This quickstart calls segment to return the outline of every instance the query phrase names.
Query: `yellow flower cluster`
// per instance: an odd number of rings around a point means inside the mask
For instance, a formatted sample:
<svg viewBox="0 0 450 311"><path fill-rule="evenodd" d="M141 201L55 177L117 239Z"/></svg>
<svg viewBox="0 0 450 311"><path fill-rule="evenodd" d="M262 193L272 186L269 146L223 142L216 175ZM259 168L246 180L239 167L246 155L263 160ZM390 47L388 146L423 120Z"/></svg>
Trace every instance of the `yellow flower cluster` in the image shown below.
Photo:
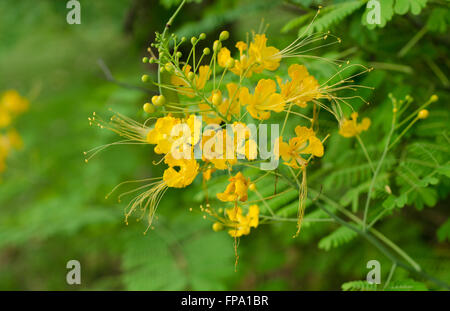
<svg viewBox="0 0 450 311"><path fill-rule="evenodd" d="M207 183L216 172L224 171L229 174L229 183L223 191L215 194L217 208L212 208L206 193L207 208L202 210L214 219L213 229L217 232L226 228L231 236L237 238L250 233L251 228L257 228L261 219L265 221L274 215L261 215L258 205L252 203L264 201L264 197L254 202L248 202L248 190L253 190L259 196L254 183L240 171L245 162L256 160L261 151L250 129L280 113L284 118L284 123L272 149L277 161L280 157L296 179L302 173L302 182L297 181L299 193L298 231L303 217L304 201L307 197L306 176L307 166L314 157L321 158L324 154L323 142L313 129L317 128L319 110L323 109L341 120L339 133L345 137L355 136L370 127L370 120L366 118L360 123L356 123L357 113L352 114L351 120L343 119L339 103L345 102L345 98L339 98L335 93L346 88L345 83L352 83L351 88L356 88L353 79L356 75L326 85L333 77L321 85L303 64L290 64L287 68L287 79L281 77L274 72L280 68L282 58L295 56L303 41L298 39L282 51L268 44L268 39L264 33L254 34L248 42L238 41L235 45L237 56L221 44L230 37L228 31L223 31L211 48L204 46L202 55L198 55L198 45L207 36L192 37L190 41L192 48L186 59L182 59L182 53L179 48L186 38L178 39L176 35L167 36L157 34L157 40L151 46L158 50L158 58L149 46L151 58L145 57L142 61L158 64L158 83L159 93L143 106L144 111L152 115L153 125L148 126L122 116L113 116L113 124L106 124L94 118L90 119L91 123L97 121L101 127L110 129L127 138L126 143L136 142L154 145L154 152L164 156L160 161L168 165L159 181L150 183L151 188L132 201L127 216L136 208L150 209L149 226L158 203L167 187L183 188L193 183L199 172L203 177L203 184L207 192ZM283 142L284 129L290 115L295 117L295 136ZM313 117L306 117L308 104L312 105ZM179 126L188 129L188 135L176 130ZM147 75L143 75L142 80L145 84L152 79ZM249 78L257 74L258 78L254 83ZM324 99L332 103L328 106L323 103ZM334 77L339 77L342 71L338 70ZM272 125L280 120L272 118ZM301 125L305 118L309 124Z"/></svg>
<svg viewBox="0 0 450 311"><path fill-rule="evenodd" d="M276 70L280 64L281 56L278 49L272 46L267 46L267 39L265 34L256 34L253 40L250 44L250 48L248 50L248 45L241 41L237 42L235 46L239 51L239 59L234 60L231 56L231 52L225 47L221 48L218 54L218 62L219 66L228 68L230 71L239 76L251 77L253 73L261 73L264 69L272 71ZM235 66L230 66L231 63Z"/></svg>
<svg viewBox="0 0 450 311"><path fill-rule="evenodd" d="M9 90L0 95L0 168L0 173L6 169L6 159L12 150L22 148L23 144L22 140L19 134L12 126L14 119L28 109L29 105L28 99L23 98L16 90Z"/></svg>

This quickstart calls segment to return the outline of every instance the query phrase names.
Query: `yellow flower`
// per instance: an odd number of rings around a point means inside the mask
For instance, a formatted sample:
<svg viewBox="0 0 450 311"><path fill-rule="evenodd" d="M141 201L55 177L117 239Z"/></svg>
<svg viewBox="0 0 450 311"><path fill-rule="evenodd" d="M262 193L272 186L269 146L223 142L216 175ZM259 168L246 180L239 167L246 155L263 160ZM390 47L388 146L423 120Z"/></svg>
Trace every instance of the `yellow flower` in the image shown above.
<svg viewBox="0 0 450 311"><path fill-rule="evenodd" d="M166 153L170 153L173 142L178 138L172 137L171 133L172 129L175 125L180 124L180 119L169 116L165 116L167 117L158 118L154 128L148 132L147 137L147 142L150 144L154 144L156 145L154 149L155 153L159 154Z"/></svg>
<svg viewBox="0 0 450 311"><path fill-rule="evenodd" d="M265 69L272 71L276 70L279 66L281 58L278 54L279 50L276 48L271 46L267 47L266 45L267 41L265 34L256 34L253 41L250 45L249 52L251 58L254 58L256 63L258 64L254 70L257 73L261 73Z"/></svg>
<svg viewBox="0 0 450 311"><path fill-rule="evenodd" d="M245 124L241 122L234 122L231 126L233 137L229 137L232 135L227 135L227 148L234 150L236 154L245 156L248 160L252 160L256 159L257 155L257 143L251 137L251 132L249 127Z"/></svg>
<svg viewBox="0 0 450 311"><path fill-rule="evenodd" d="M245 87L242 88L240 93L239 100L240 104L247 105L247 109L251 116L256 119L265 120L270 117L270 111L281 112L285 108L285 103L281 95L276 92L276 84L273 80L269 79L260 79L256 87L253 95L250 94L248 89Z"/></svg>
<svg viewBox="0 0 450 311"><path fill-rule="evenodd" d="M362 119L361 123L357 123L358 112L353 112L351 115L351 120L345 119L343 121L340 127L339 132L340 135L347 138L352 137L359 135L362 131L367 131L371 124L370 118L366 118Z"/></svg>
<svg viewBox="0 0 450 311"><path fill-rule="evenodd" d="M307 164L307 160L306 160L300 155L307 154L319 157L323 157L324 150L322 142L316 137L314 131L310 128L302 126L297 126L295 129L296 137L290 139L289 144L282 141L282 137L280 137L278 142L279 146L278 145L279 154L283 159L286 163L285 164L294 168L299 168Z"/></svg>
<svg viewBox="0 0 450 311"><path fill-rule="evenodd" d="M239 237L243 235L249 235L251 227L257 228L259 224L259 208L256 204L249 207L247 215L243 215L241 207L236 206L228 209L226 209L226 214L230 221L231 222L225 225L232 227L228 232L230 236L235 237Z"/></svg>
<svg viewBox="0 0 450 311"><path fill-rule="evenodd" d="M309 74L305 66L296 64L292 64L288 70L288 74L292 79L283 84L281 78L277 76L277 81L279 86L281 90L281 94L283 98L286 102L292 102L299 106L303 108L306 107L307 102L320 97L319 89L319 85L317 81L314 77Z"/></svg>
<svg viewBox="0 0 450 311"><path fill-rule="evenodd" d="M170 166L164 172L163 176L163 180L168 187L183 188L191 184L197 175L199 166L196 160L191 158L190 160L184 159L176 159L170 154L166 154L164 162Z"/></svg>
<svg viewBox="0 0 450 311"><path fill-rule="evenodd" d="M198 74L194 75L193 81L192 82L196 89L197 90L202 90L205 86L207 81L211 75L211 71L209 65L201 65L198 70ZM179 75L171 75L171 84L182 87L180 90L181 93L189 97L194 97L194 89L190 88L189 84L185 79L185 78ZM191 65L186 65L182 68L183 74L187 77L191 71Z"/></svg>
<svg viewBox="0 0 450 311"><path fill-rule="evenodd" d="M194 114L190 115L184 120L170 116L158 118L154 128L148 132L146 141L150 144L154 144L156 145L154 149L155 153L160 154L166 154L171 152L175 142L180 143L180 148L187 146L193 146L200 140L200 130L201 124ZM185 136L180 125L184 124L188 126L190 132L190 136ZM180 130L177 135L173 135L172 131L175 125L180 126ZM182 138L181 144L178 139Z"/></svg>
<svg viewBox="0 0 450 311"><path fill-rule="evenodd" d="M235 46L239 51L239 59L234 60L234 66L229 70L239 76L252 77L253 72L260 73L265 69L273 71L279 67L281 56L278 54L279 50L271 46L266 46L267 40L265 34L256 34L253 41L250 44L249 50L247 44L241 41L237 42ZM227 67L229 59L232 59L230 51L224 47L218 52L218 64L222 67Z"/></svg>
<svg viewBox="0 0 450 311"><path fill-rule="evenodd" d="M21 96L20 95L17 91L13 90L9 90L9 91L4 92L0 100L0 107L11 113L12 115L16 115L20 114L24 112L28 109L29 105L29 104L28 100Z"/></svg>
<svg viewBox="0 0 450 311"><path fill-rule="evenodd" d="M10 146L15 149L19 149L23 148L23 142L21 137L17 131L13 129L12 129L8 131L8 137Z"/></svg>
<svg viewBox="0 0 450 311"><path fill-rule="evenodd" d="M224 67L226 67L226 65L229 59L231 59L231 54L229 50L225 47L222 47L219 52L217 58L218 56L218 62L219 66Z"/></svg>
<svg viewBox="0 0 450 311"><path fill-rule="evenodd" d="M248 188L250 184L250 179L245 177L240 171L237 174L229 179L230 182L223 193L218 193L217 196L218 199L224 202L238 201L245 202L248 197Z"/></svg>
<svg viewBox="0 0 450 311"><path fill-rule="evenodd" d="M4 128L8 127L11 123L12 119L10 114L5 108L0 106L0 128Z"/></svg>
<svg viewBox="0 0 450 311"><path fill-rule="evenodd" d="M209 181L211 177L211 174L216 170L213 168L208 168L202 172L203 180L205 181Z"/></svg>
<svg viewBox="0 0 450 311"><path fill-rule="evenodd" d="M240 107L238 101L239 95L238 97L239 86L235 83L228 83L226 86L228 93L228 98L224 99L220 105L218 107L219 112L227 118L227 121L230 121L232 115L238 115L240 110Z"/></svg>

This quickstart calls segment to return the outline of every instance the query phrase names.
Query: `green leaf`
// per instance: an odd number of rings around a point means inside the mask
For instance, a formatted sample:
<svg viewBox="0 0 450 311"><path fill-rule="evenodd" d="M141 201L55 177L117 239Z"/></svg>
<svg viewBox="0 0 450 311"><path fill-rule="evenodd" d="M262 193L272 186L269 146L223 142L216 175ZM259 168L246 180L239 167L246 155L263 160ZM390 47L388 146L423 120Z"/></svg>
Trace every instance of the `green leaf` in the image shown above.
<svg viewBox="0 0 450 311"><path fill-rule="evenodd" d="M357 235L357 233L347 227L342 226L327 236L323 238L319 241L318 247L327 251L331 249L331 248L335 248L340 246L354 239Z"/></svg>
<svg viewBox="0 0 450 311"><path fill-rule="evenodd" d="M450 14L449 9L443 8L436 8L434 9L433 9L429 17L428 18L426 26L427 26L428 30L435 32L444 33L445 33L447 29L447 25L449 25L450 23Z"/></svg>
<svg viewBox="0 0 450 311"><path fill-rule="evenodd" d="M404 15L410 11L413 15L418 15L421 11L426 5L427 4L427 0L396 0L394 10L396 14Z"/></svg>
<svg viewBox="0 0 450 311"><path fill-rule="evenodd" d="M440 242L444 242L445 240L450 241L450 217L437 231L437 235L438 239Z"/></svg>
<svg viewBox="0 0 450 311"><path fill-rule="evenodd" d="M340 22L345 18L353 13L365 4L361 1L350 1L341 3L326 7L319 15L314 22L308 29L308 25L303 26L299 31L298 34L307 36L315 32L319 32L326 31L332 26Z"/></svg>
<svg viewBox="0 0 450 311"><path fill-rule="evenodd" d="M391 20L394 14L394 8L393 10L394 0L382 0L384 1L380 1L380 24L368 24L367 21L367 14L373 9L366 9L363 15L362 16L362 24L366 26L366 27L370 29L375 29L373 28L378 27L382 28L386 26L387 22Z"/></svg>
<svg viewBox="0 0 450 311"><path fill-rule="evenodd" d="M124 272L124 282L128 290L223 290L223 280L234 273L234 267L232 239L224 232L213 232L207 223L200 218L192 215L181 215L176 220L172 220L170 226L162 226L155 223L155 230L150 230L146 236L137 230L127 232L125 237L126 245L122 263Z"/></svg>
<svg viewBox="0 0 450 311"><path fill-rule="evenodd" d="M353 281L347 282L341 285L343 291L374 291L377 289L377 285L375 284L370 284L366 281L360 280L356 281Z"/></svg>

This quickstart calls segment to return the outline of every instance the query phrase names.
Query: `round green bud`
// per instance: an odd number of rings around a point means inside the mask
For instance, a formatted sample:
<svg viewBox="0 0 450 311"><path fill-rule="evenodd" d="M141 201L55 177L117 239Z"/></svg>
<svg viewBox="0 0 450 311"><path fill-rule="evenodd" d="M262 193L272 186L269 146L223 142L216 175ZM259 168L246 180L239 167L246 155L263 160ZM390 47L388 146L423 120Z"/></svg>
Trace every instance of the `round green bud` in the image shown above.
<svg viewBox="0 0 450 311"><path fill-rule="evenodd" d="M179 50L176 54L176 57L181 58L182 56L182 54Z"/></svg>
<svg viewBox="0 0 450 311"><path fill-rule="evenodd" d="M210 49L208 48L204 48L203 50L203 54L208 55L210 54Z"/></svg>
<svg viewBox="0 0 450 311"><path fill-rule="evenodd" d="M163 106L166 102L166 100L164 96L162 95L158 95L154 103L153 104L156 106ZM153 102L153 98L152 101Z"/></svg>
<svg viewBox="0 0 450 311"><path fill-rule="evenodd" d="M193 72L189 72L187 76L187 78L191 81L194 79L195 75Z"/></svg>
<svg viewBox="0 0 450 311"><path fill-rule="evenodd" d="M156 59L153 57L152 56L149 60L149 64L150 63L152 64L156 62Z"/></svg>
<svg viewBox="0 0 450 311"><path fill-rule="evenodd" d="M197 40L197 38L196 37L192 37L191 39L191 43L192 45L196 44Z"/></svg>
<svg viewBox="0 0 450 311"><path fill-rule="evenodd" d="M181 39L181 43L182 42L186 41L186 37L183 36Z"/></svg>
<svg viewBox="0 0 450 311"><path fill-rule="evenodd" d="M160 67L159 71L161 72L159 73L163 73L165 71L164 67Z"/></svg>
<svg viewBox="0 0 450 311"><path fill-rule="evenodd" d="M143 105L143 109L146 113L150 113L148 114L155 112L155 108L154 105L153 105L150 103L146 103Z"/></svg>
<svg viewBox="0 0 450 311"><path fill-rule="evenodd" d="M170 63L166 63L164 67L166 71L170 73L170 71L171 73L173 69L173 65Z"/></svg>
<svg viewBox="0 0 450 311"><path fill-rule="evenodd" d="M142 60L143 63L148 63L149 62L149 58L147 57L143 57Z"/></svg>
<svg viewBox="0 0 450 311"><path fill-rule="evenodd" d="M206 38L206 34L205 33L201 33L199 36L200 41L201 40L204 40Z"/></svg>
<svg viewBox="0 0 450 311"><path fill-rule="evenodd" d="M219 40L222 41L227 40L229 37L229 32L227 31L222 31L219 36Z"/></svg>
<svg viewBox="0 0 450 311"><path fill-rule="evenodd" d="M142 82L146 83L147 82L151 79L150 78L148 75L144 74L141 78Z"/></svg>

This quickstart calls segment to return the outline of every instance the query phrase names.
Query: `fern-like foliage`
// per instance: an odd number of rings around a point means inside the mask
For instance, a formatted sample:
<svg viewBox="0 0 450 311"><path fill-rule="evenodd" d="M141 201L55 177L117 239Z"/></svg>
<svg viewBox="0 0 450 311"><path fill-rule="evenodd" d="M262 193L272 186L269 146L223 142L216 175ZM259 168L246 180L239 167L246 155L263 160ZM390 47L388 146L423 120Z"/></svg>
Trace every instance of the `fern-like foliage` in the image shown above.
<svg viewBox="0 0 450 311"><path fill-rule="evenodd" d="M327 251L331 249L331 248L335 248L340 246L351 241L352 240L357 236L357 233L347 227L342 226L337 229L327 236L326 236L319 241L318 247Z"/></svg>

